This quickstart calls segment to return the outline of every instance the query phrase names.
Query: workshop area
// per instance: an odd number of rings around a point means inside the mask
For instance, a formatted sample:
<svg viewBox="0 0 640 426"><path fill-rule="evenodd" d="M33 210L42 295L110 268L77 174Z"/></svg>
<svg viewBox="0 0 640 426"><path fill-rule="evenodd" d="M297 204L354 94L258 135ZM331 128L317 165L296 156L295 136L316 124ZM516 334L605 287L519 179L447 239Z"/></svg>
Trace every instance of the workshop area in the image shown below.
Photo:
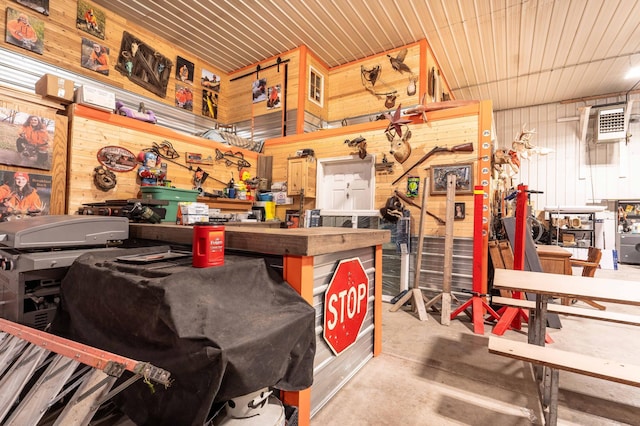
<svg viewBox="0 0 640 426"><path fill-rule="evenodd" d="M0 425L131 426L505 425L524 424L635 425L640 420L640 285L640 108L640 0L466 0L375 0L293 1L0 0L0 183Z"/></svg>

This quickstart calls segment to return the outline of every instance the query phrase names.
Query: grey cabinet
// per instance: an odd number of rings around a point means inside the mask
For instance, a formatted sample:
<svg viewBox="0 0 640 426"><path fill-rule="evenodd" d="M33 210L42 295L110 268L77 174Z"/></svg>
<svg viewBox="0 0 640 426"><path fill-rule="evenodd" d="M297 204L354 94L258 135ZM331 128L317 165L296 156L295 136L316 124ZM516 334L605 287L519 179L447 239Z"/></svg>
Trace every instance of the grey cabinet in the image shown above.
<svg viewBox="0 0 640 426"><path fill-rule="evenodd" d="M638 232L640 228L640 200L617 200L618 229L617 238L618 260L620 263L633 264L640 264L640 233Z"/></svg>
<svg viewBox="0 0 640 426"><path fill-rule="evenodd" d="M633 234L621 233L619 236L619 250L618 259L620 263L633 264L640 264L640 234Z"/></svg>

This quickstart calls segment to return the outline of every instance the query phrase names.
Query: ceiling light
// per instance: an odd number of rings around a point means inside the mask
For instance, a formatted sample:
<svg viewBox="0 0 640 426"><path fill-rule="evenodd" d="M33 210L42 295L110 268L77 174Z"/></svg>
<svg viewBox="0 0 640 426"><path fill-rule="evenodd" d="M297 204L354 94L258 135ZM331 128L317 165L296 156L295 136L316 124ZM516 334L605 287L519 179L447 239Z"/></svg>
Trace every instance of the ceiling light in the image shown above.
<svg viewBox="0 0 640 426"><path fill-rule="evenodd" d="M628 70L625 76L626 79L639 78L640 78L640 66L636 66Z"/></svg>

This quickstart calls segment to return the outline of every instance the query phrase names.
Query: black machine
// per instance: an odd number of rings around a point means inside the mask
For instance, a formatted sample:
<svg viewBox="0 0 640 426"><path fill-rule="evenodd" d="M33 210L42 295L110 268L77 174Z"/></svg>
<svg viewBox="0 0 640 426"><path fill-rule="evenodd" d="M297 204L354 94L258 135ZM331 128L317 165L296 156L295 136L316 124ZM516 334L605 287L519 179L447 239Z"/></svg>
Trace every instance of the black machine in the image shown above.
<svg viewBox="0 0 640 426"><path fill-rule="evenodd" d="M43 329L53 320L59 300L61 282L70 266L79 256L92 250L109 250L111 246L128 239L129 221L126 217L48 215L0 223L0 317L39 329Z"/></svg>

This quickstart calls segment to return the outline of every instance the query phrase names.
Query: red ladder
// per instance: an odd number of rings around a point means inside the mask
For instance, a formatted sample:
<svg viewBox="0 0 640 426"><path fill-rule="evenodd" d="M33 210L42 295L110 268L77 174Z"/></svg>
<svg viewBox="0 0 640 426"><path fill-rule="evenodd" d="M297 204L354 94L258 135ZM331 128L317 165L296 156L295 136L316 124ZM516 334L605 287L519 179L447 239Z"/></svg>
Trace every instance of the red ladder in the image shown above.
<svg viewBox="0 0 640 426"><path fill-rule="evenodd" d="M0 424L5 425L13 425L18 426L36 424L55 404L60 404L64 397L76 391L58 415L55 424L68 426L87 425L102 404L133 383L141 378L168 386L170 385L170 373L150 364L134 360L6 320L0 318ZM114 389L110 389L125 371L133 372L133 376Z"/></svg>

